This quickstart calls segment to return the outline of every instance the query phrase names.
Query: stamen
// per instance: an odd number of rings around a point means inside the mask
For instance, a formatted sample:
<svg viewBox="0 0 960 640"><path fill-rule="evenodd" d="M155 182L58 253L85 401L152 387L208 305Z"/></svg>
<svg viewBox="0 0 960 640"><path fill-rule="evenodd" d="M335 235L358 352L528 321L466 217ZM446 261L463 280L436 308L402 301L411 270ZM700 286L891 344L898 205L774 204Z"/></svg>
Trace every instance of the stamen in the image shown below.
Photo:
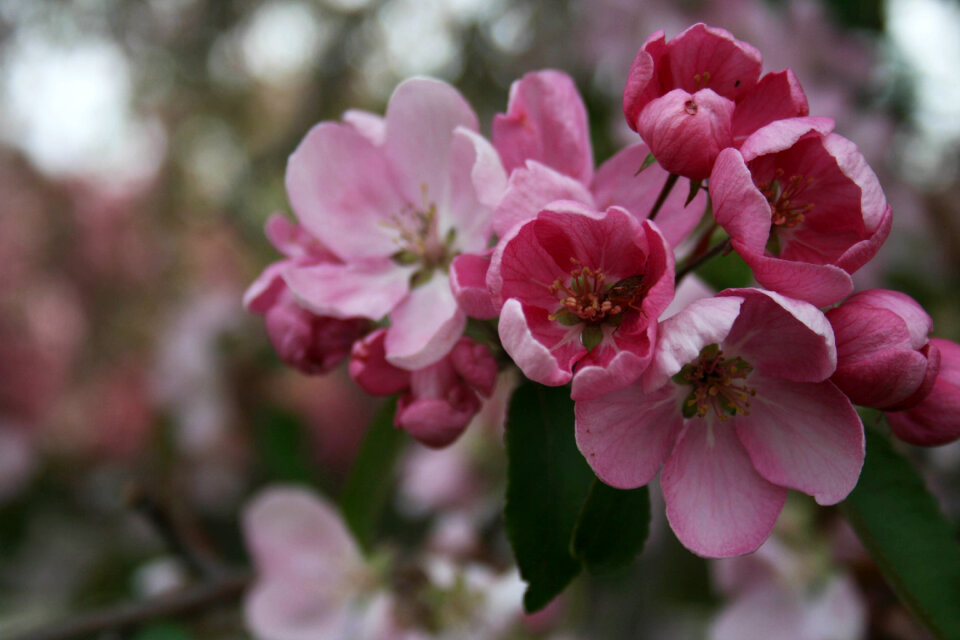
<svg viewBox="0 0 960 640"><path fill-rule="evenodd" d="M749 415L750 402L749 398L756 395L755 390L737 381L746 379L754 368L740 357L726 359L717 344L704 347L697 360L684 366L674 379L678 384L691 385L693 389L684 401L682 410L685 417L705 417L711 409L720 421L726 421L730 416Z"/></svg>
<svg viewBox="0 0 960 640"><path fill-rule="evenodd" d="M758 185L759 189L768 201L771 212L771 222L774 227L794 228L802 223L807 215L814 207L814 203L799 204L794 201L802 194L804 190L814 182L814 178L800 175L793 175L784 182L783 179L784 173L783 169L777 168L772 181Z"/></svg>

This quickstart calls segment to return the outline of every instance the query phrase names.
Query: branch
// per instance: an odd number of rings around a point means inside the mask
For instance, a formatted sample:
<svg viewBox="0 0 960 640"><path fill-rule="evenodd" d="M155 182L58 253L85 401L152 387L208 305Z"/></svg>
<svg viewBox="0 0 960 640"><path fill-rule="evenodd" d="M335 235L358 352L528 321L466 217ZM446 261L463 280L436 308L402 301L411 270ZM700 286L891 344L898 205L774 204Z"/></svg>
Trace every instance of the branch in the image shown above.
<svg viewBox="0 0 960 640"><path fill-rule="evenodd" d="M232 601L240 596L252 580L252 574L245 571L235 571L216 580L144 602L124 604L78 616L69 620L15 636L7 640L68 640L86 637L105 631L129 628L157 619L184 615L195 612L216 603Z"/></svg>
<svg viewBox="0 0 960 640"><path fill-rule="evenodd" d="M728 237L711 248L699 256L691 260L677 270L675 280L677 284L688 274L710 259L728 251L730 247L730 238Z"/></svg>

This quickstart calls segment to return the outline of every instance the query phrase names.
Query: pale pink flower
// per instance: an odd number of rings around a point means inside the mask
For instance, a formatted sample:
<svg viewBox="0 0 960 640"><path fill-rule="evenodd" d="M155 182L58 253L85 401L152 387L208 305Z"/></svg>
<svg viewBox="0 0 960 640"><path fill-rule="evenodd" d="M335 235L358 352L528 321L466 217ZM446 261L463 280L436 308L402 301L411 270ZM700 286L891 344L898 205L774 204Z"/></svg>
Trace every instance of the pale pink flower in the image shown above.
<svg viewBox="0 0 960 640"><path fill-rule="evenodd" d="M395 425L407 431L420 442L432 447L443 447L455 441L482 407L481 397L487 397L493 392L496 380L497 365L488 348L466 337L461 337L445 357L431 365L412 371L396 368L386 358L386 348L391 330L378 330L355 344L349 370L354 380L369 393L376 395L387 395L401 393L394 418Z"/></svg>
<svg viewBox="0 0 960 640"><path fill-rule="evenodd" d="M374 590L372 575L334 506L312 492L294 487L279 487L265 490L253 498L243 511L243 527L246 544L256 570L256 580L247 595L244 606L246 625L254 636L263 640L348 640L365 637L362 633L366 605Z"/></svg>
<svg viewBox="0 0 960 640"><path fill-rule="evenodd" d="M248 289L244 296L244 305L249 310L264 315L268 335L277 354L283 362L307 374L323 374L333 369L349 355L353 343L370 329L370 320L356 317L345 319L317 315L300 306L282 278L289 271L325 263L339 263L336 257L311 236L299 225L291 223L281 215L275 214L268 219L265 229L266 234L276 249L285 255L286 259L271 264Z"/></svg>
<svg viewBox="0 0 960 640"><path fill-rule="evenodd" d="M575 404L577 445L600 479L613 487L632 488L647 484L665 464L661 480L668 520L680 541L697 554L716 558L752 552L767 538L782 508L788 487L810 494L821 504L836 504L855 486L865 454L862 424L849 400L828 379L837 365L834 338L826 317L812 305L759 289L733 289L693 303L661 324L655 358L641 379L622 389Z"/></svg>
<svg viewBox="0 0 960 640"><path fill-rule="evenodd" d="M758 282L767 288L822 306L833 304L853 291L851 275L874 256L890 232L892 214L876 176L852 142L831 132L832 122L823 118L798 118L774 122L751 135L739 150L725 149L717 159L709 180L716 221L730 234L733 247L750 266Z"/></svg>
<svg viewBox="0 0 960 640"><path fill-rule="evenodd" d="M915 405L928 395L933 386L940 367L940 352L927 338L933 327L932 320L919 304L907 295L893 290L873 289L855 294L826 313L835 334L839 364L831 379L851 400L854 404L888 410L904 409Z"/></svg>
<svg viewBox="0 0 960 640"><path fill-rule="evenodd" d="M674 296L674 265L672 252L654 222L639 222L626 211L616 206L596 213L573 201L561 201L540 212L534 219L512 228L496 248L488 276L488 285L495 299L503 302L498 331L505 350L529 379L554 387L573 381L572 394L576 400L617 388L636 379L651 360L656 336L656 320Z"/></svg>
<svg viewBox="0 0 960 640"><path fill-rule="evenodd" d="M865 635L867 614L866 605L853 580L849 575L837 572L824 576L811 569L811 558L802 556L783 545L776 537L771 537L752 555L715 561L713 565L715 577L719 587L730 599L710 627L708 640L766 640L773 637L783 640L860 640Z"/></svg>
<svg viewBox="0 0 960 640"><path fill-rule="evenodd" d="M799 84L790 70L772 73L761 78L762 58L758 50L747 43L735 39L728 31L699 23L690 27L667 43L663 30L653 34L639 50L630 69L623 97L623 108L628 124L638 132L666 171L697 180L708 178L714 161L721 150L739 144L757 129L775 120L808 115L807 101Z"/></svg>
<svg viewBox="0 0 960 640"><path fill-rule="evenodd" d="M954 342L939 338L930 339L931 349L937 349L941 356L940 368L930 393L915 406L902 411L887 411L886 416L890 426L896 436L909 443L924 446L935 446L952 442L960 438L960 345Z"/></svg>
<svg viewBox="0 0 960 640"><path fill-rule="evenodd" d="M377 321L389 315L391 329L385 344L388 361L411 371L436 363L447 354L462 334L467 318L454 299L447 274L451 260L459 253L485 250L491 233L490 215L503 190L506 177L496 150L479 135L475 113L455 89L437 80L418 78L401 82L391 98L382 125L373 115L352 113L345 124L324 121L312 129L290 158L285 181L291 204L302 226L340 260L285 271L284 279L302 306L319 315L343 319L361 317Z"/></svg>

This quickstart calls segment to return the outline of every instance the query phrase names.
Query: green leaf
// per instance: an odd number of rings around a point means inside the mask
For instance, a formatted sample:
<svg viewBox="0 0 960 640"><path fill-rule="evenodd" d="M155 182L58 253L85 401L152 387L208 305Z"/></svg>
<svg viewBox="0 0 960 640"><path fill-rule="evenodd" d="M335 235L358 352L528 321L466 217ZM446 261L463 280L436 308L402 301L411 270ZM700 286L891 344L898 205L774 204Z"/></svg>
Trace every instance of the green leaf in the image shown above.
<svg viewBox="0 0 960 640"><path fill-rule="evenodd" d="M728 254L715 257L705 262L696 269L695 273L716 290L750 286L753 280L751 269L734 250Z"/></svg>
<svg viewBox="0 0 960 640"><path fill-rule="evenodd" d="M581 563L569 553L573 531L594 477L593 473L576 447L574 432L574 409L569 387L546 387L526 381L515 391L510 403L506 427L507 475L505 526L522 578L529 584L524 596L524 607L529 613L541 609L560 593L580 571Z"/></svg>
<svg viewBox="0 0 960 640"><path fill-rule="evenodd" d="M395 483L393 470L406 439L405 433L393 425L393 418L396 407L396 397L385 402L375 416L358 454L340 500L340 506L347 523L361 547L368 550L386 502Z"/></svg>
<svg viewBox="0 0 960 640"><path fill-rule="evenodd" d="M311 465L306 455L310 449L305 428L300 417L293 413L275 406L265 406L257 411L254 422L254 437L257 453L270 481L303 484L315 484Z"/></svg>
<svg viewBox="0 0 960 640"><path fill-rule="evenodd" d="M648 488L644 486L630 490L614 489L595 478L574 532L571 549L573 554L580 559L592 574L603 573L630 564L642 550L649 532L650 508Z"/></svg>
<svg viewBox="0 0 960 640"><path fill-rule="evenodd" d="M133 640L191 640L195 637L184 627L176 624L163 622L155 622L147 625L143 627L133 636Z"/></svg>
<svg viewBox="0 0 960 640"><path fill-rule="evenodd" d="M889 441L872 429L866 429L867 455L859 483L847 499L840 505L844 514L898 596L926 627L940 640L960 640L960 547L953 529L941 513L935 499L927 490L921 477L908 461L893 449Z"/></svg>

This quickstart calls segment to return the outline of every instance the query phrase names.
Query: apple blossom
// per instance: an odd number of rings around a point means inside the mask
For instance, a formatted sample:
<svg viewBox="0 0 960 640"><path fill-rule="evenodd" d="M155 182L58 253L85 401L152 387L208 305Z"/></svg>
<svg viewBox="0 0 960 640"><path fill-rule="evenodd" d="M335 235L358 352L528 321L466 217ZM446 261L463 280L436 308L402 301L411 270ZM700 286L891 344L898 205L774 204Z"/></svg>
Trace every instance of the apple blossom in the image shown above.
<svg viewBox="0 0 960 640"><path fill-rule="evenodd" d="M940 365L940 353L927 337L933 327L932 319L912 298L897 291L874 289L854 294L841 305L825 313L833 328L837 344L838 367L831 379L855 404L889 410L904 409L915 405L928 395L934 384Z"/></svg>
<svg viewBox="0 0 960 640"><path fill-rule="evenodd" d="M853 143L831 132L832 120L821 118L797 118L771 123L751 135L738 150L726 149L718 156L710 177L710 192L716 221L730 234L732 246L752 269L757 282L768 288L822 306L833 304L853 291L851 275L875 255L891 229L892 213L876 177Z"/></svg>
<svg viewBox="0 0 960 640"><path fill-rule="evenodd" d="M319 315L340 318L362 317L377 321L389 315L391 330L385 342L386 358L395 365L413 371L441 361L461 336L467 319L451 292L447 274L451 259L460 252L478 252L486 248L491 231L490 215L504 188L506 177L496 150L479 135L476 115L455 89L439 81L419 77L402 82L394 92L381 125L374 115L353 113L346 124L323 122L314 127L291 156L285 181L292 208L305 229L333 252L340 262L325 262L285 272L284 279L302 306Z"/></svg>
<svg viewBox="0 0 960 640"><path fill-rule="evenodd" d="M585 398L626 384L638 377L652 357L656 333L656 319L668 305L674 294L674 264L671 250L653 222L639 222L622 208L612 207L603 213L592 211L572 201L561 201L540 212L535 219L514 227L496 248L488 275L488 285L495 299L503 302L498 331L505 350L528 378L553 387L573 380L572 397Z"/></svg>
<svg viewBox="0 0 960 640"><path fill-rule="evenodd" d="M854 488L864 459L864 433L859 417L847 398L828 379L837 365L833 334L825 316L812 305L760 289L734 289L695 302L661 324L654 360L638 381L619 390L575 404L577 445L601 481L617 488L633 488L649 483L664 464L661 482L669 523L683 544L699 555L718 557L745 554L755 549L768 537L790 487L808 493L821 504L836 504Z"/></svg>

